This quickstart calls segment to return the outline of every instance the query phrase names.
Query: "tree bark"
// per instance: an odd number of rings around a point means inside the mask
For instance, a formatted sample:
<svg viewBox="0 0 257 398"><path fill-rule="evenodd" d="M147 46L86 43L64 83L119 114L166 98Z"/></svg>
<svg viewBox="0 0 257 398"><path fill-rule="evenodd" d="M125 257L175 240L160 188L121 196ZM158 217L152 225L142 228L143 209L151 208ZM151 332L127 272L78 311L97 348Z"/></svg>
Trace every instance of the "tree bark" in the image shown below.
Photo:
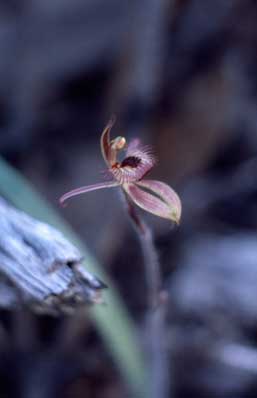
<svg viewBox="0 0 257 398"><path fill-rule="evenodd" d="M47 313L70 313L82 305L101 301L101 292L106 285L87 271L81 263L82 257L80 253L61 233L51 226L35 219L9 205L6 201L0 198L0 308L13 309L24 303L35 311Z"/></svg>

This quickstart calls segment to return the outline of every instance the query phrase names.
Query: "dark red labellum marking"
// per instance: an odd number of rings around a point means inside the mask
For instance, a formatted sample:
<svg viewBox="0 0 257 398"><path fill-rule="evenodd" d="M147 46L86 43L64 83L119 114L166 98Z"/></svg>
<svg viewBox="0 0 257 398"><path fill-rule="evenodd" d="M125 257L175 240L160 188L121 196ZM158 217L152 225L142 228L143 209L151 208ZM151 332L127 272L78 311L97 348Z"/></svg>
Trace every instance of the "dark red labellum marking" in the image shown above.
<svg viewBox="0 0 257 398"><path fill-rule="evenodd" d="M138 158L133 156L130 156L126 158L122 161L121 166L121 167L125 167L128 166L132 168L136 168L141 162L141 159Z"/></svg>

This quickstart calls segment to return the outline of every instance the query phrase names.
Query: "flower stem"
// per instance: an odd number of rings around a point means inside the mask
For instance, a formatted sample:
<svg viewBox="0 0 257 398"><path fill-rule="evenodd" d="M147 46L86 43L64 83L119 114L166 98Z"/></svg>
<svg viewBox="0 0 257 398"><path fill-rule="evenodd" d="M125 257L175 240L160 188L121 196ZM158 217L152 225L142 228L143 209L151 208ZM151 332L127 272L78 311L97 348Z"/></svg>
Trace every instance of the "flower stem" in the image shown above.
<svg viewBox="0 0 257 398"><path fill-rule="evenodd" d="M165 349L166 331L165 317L166 313L165 302L167 300L162 299L163 293L161 290L162 282L160 266L151 230L145 222L139 216L129 198L126 195L126 200L128 213L138 235L144 257L145 273L148 295L148 309L146 318L147 346L147 353L149 357L151 377L149 383L149 398L167 398L169 386L168 362Z"/></svg>

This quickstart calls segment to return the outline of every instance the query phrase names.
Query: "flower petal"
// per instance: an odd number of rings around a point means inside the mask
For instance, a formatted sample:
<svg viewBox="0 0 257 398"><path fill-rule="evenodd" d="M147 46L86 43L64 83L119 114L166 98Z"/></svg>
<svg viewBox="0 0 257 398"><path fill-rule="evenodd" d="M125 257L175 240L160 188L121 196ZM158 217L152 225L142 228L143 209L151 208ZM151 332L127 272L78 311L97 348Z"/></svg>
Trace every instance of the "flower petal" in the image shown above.
<svg viewBox="0 0 257 398"><path fill-rule="evenodd" d="M135 204L136 204L143 209L151 213L156 215L179 223L181 215L181 204L180 200L178 196L173 189L166 184L158 181L150 180L143 180L134 184L130 184L124 185L124 188Z"/></svg>
<svg viewBox="0 0 257 398"><path fill-rule="evenodd" d="M161 199L172 209L172 214L173 212L178 224L181 217L182 208L180 199L176 192L168 185L167 184L160 181L152 180L146 180L144 179L136 184L151 191L157 195Z"/></svg>
<svg viewBox="0 0 257 398"><path fill-rule="evenodd" d="M122 161L122 162L117 164L113 164L111 170L110 170L116 180L123 184L137 182L141 180L153 167L156 161L153 155L150 150L150 147L143 147L138 139L134 139L128 146L126 153L126 157Z"/></svg>
<svg viewBox="0 0 257 398"><path fill-rule="evenodd" d="M71 197L76 196L80 194L85 193L96 190L105 188L109 188L118 186L120 184L116 181L106 181L108 182L104 182L96 184L85 186L75 189L64 194L59 200L60 204L63 205L65 201L71 198Z"/></svg>
<svg viewBox="0 0 257 398"><path fill-rule="evenodd" d="M137 159L140 161L134 171L134 181L140 180L153 168L156 163L156 159L152 152L151 146L143 146L139 139L133 139L127 147L126 156L121 165L123 168L127 162L129 167L128 159ZM129 178L128 182L132 182L133 180Z"/></svg>
<svg viewBox="0 0 257 398"><path fill-rule="evenodd" d="M110 143L110 132L115 122L115 117L112 117L106 126L102 133L101 138L101 147L102 155L109 168L110 165L110 150L111 152Z"/></svg>

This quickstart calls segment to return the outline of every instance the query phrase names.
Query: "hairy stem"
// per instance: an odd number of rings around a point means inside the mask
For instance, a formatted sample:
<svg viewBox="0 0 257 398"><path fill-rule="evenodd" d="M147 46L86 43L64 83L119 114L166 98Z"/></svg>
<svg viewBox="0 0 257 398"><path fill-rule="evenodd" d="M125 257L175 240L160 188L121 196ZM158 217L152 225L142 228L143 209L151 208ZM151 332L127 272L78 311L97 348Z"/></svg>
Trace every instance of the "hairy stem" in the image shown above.
<svg viewBox="0 0 257 398"><path fill-rule="evenodd" d="M139 216L129 198L126 196L127 207L130 218L138 235L143 253L145 269L145 275L147 284L148 302L148 310L146 318L146 328L148 340L148 345L147 349L149 357L151 377L149 381L149 398L166 398L168 394L169 383L168 364L165 347L166 332L165 315L165 300L162 300L162 291L161 293L162 282L160 266L155 246L153 240L152 232L148 226Z"/></svg>

